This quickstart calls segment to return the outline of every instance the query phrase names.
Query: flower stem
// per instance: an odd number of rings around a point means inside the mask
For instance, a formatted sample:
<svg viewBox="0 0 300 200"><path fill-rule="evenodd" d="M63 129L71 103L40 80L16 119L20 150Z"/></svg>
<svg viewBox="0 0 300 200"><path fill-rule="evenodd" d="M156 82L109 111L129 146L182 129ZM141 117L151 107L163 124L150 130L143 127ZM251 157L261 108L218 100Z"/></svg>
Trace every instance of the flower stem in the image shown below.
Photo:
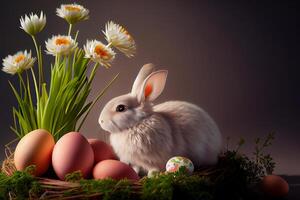
<svg viewBox="0 0 300 200"><path fill-rule="evenodd" d="M94 78L94 77L96 73L97 68L99 67L99 63L98 62L96 63L95 64L89 78L89 83L91 83Z"/></svg>
<svg viewBox="0 0 300 200"><path fill-rule="evenodd" d="M26 80L27 88L27 92L29 99L30 105L33 109L32 97L31 94L30 85L29 76L27 70L26 71Z"/></svg>
<svg viewBox="0 0 300 200"><path fill-rule="evenodd" d="M18 73L19 79L19 85L20 97L23 98L23 95L22 92L23 94L22 89L21 76L21 75L22 74Z"/></svg>
<svg viewBox="0 0 300 200"><path fill-rule="evenodd" d="M72 35L71 34L72 28L72 24L69 24L68 36Z"/></svg>
<svg viewBox="0 0 300 200"><path fill-rule="evenodd" d="M33 69L31 68L32 77L34 82L36 96L37 104L39 103L39 92L37 83L35 74Z"/></svg>
<svg viewBox="0 0 300 200"><path fill-rule="evenodd" d="M41 55L38 47L37 42L34 35L33 37L32 35L32 39L34 43L36 50L37 57L38 61L38 86L39 92L41 89L41 85L44 80L41 60L41 56L39 55Z"/></svg>
<svg viewBox="0 0 300 200"><path fill-rule="evenodd" d="M58 54L56 54L55 59L55 66L59 66L60 64L60 55Z"/></svg>

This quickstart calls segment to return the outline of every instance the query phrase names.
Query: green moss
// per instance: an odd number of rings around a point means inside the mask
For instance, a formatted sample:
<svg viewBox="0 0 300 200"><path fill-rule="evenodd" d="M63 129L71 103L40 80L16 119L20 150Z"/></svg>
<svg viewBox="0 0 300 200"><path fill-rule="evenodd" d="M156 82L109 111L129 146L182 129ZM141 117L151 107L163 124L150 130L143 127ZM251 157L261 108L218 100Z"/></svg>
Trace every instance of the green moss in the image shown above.
<svg viewBox="0 0 300 200"><path fill-rule="evenodd" d="M83 175L82 175L81 171L74 171L76 172L66 174L65 177L65 181L70 182L77 182L83 179Z"/></svg>
<svg viewBox="0 0 300 200"><path fill-rule="evenodd" d="M9 199L9 194L14 195L16 199L20 199L21 200L26 199L29 197L29 193L33 195L39 193L40 189L40 186L37 180L30 173L33 169L32 165L24 171L17 171L11 176L7 176L3 173L0 173L0 198L3 199Z"/></svg>
<svg viewBox="0 0 300 200"><path fill-rule="evenodd" d="M173 185L174 175L172 174L160 174L162 175L157 175L151 178L146 178L141 182L143 183L141 199L146 199L153 200L157 199L166 200L171 200L173 197Z"/></svg>

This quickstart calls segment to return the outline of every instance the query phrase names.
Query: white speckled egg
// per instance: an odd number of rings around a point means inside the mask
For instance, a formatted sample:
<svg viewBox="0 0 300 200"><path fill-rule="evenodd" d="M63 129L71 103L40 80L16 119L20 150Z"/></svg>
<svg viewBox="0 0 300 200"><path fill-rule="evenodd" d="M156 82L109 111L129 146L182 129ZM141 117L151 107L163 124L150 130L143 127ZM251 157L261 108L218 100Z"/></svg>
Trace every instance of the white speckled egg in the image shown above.
<svg viewBox="0 0 300 200"><path fill-rule="evenodd" d="M173 157L167 162L166 167L166 171L169 172L175 172L179 170L181 166L182 167L185 167L188 173L192 174L194 170L194 166L191 160L187 158L180 156L177 156Z"/></svg>

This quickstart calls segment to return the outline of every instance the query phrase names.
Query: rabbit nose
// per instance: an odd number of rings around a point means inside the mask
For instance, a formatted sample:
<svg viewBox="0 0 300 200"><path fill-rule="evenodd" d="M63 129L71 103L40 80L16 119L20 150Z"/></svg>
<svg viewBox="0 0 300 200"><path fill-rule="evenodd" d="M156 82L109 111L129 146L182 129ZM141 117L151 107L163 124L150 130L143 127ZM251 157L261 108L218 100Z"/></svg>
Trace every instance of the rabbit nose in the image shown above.
<svg viewBox="0 0 300 200"><path fill-rule="evenodd" d="M99 121L102 123L104 123L104 120Z"/></svg>

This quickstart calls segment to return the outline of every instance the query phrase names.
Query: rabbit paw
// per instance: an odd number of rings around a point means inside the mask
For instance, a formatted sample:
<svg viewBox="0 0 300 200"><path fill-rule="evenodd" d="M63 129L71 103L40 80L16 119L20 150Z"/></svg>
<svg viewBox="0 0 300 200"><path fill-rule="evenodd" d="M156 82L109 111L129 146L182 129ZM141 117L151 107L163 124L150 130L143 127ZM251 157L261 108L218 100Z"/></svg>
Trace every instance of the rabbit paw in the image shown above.
<svg viewBox="0 0 300 200"><path fill-rule="evenodd" d="M140 167L133 165L132 167L137 174L141 173L140 172Z"/></svg>
<svg viewBox="0 0 300 200"><path fill-rule="evenodd" d="M158 174L159 174L160 171L157 169L152 169L148 171L148 177L151 178Z"/></svg>

